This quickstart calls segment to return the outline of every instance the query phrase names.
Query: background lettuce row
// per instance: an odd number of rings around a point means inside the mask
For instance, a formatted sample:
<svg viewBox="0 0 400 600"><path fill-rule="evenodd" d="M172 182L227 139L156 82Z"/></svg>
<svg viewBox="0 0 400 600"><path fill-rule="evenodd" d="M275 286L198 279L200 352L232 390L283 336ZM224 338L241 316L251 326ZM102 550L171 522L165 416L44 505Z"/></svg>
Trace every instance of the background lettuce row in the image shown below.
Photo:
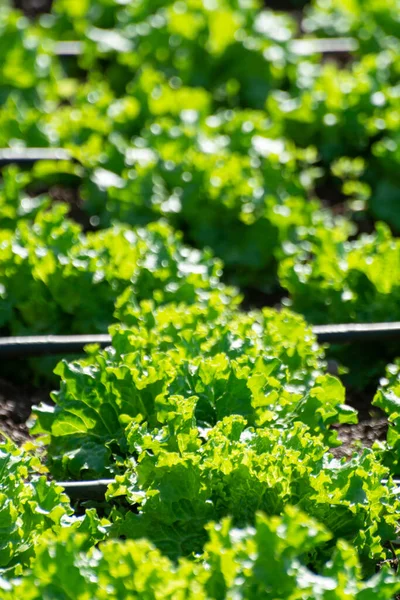
<svg viewBox="0 0 400 600"><path fill-rule="evenodd" d="M325 162L341 156L363 154L368 154L368 145L385 130L391 130L397 120L395 114L397 85L399 69L396 53L387 51L375 54L368 54L344 67L331 62L315 65L304 63L303 68L308 77L303 76L303 83L298 91L276 90L272 92L266 103L268 117L274 117L279 122L284 133L300 146L315 145L319 148L322 157Z"/></svg>
<svg viewBox="0 0 400 600"><path fill-rule="evenodd" d="M0 69L0 97L2 104L9 98L20 101L26 101L33 107L35 102L40 101L43 97L45 89L53 85L58 71L48 52L46 52L41 43L41 35L31 27L28 19L18 12L3 6L0 9L0 53L2 57Z"/></svg>
<svg viewBox="0 0 400 600"><path fill-rule="evenodd" d="M276 130L300 147L314 146L318 148L324 170L322 195L333 188L338 199L342 196L358 200L356 215L349 210L349 215L357 219L370 215L375 218L385 220L399 231L398 208L398 193L399 185L398 164L399 120L397 108L399 68L397 51L385 50L375 54L367 54L344 68L331 62L320 65L303 64L304 75L299 74L303 82L299 91L273 90L266 102L266 113L274 121ZM359 173L345 175L345 186L340 182L341 178L336 171L336 160L343 158L360 158L365 166Z"/></svg>
<svg viewBox="0 0 400 600"><path fill-rule="evenodd" d="M207 293L221 289L227 297L235 298L235 291L220 285L221 264L208 253L189 249L182 244L180 235L176 233L165 223L151 224L147 228L133 230L123 226L119 226L94 233L83 234L81 227L65 217L67 209L65 205L58 205L49 210L39 212L34 220L19 220L14 231L3 229L0 234L0 288L2 300L0 324L4 330L14 334L27 332L52 333L105 332L113 319L115 301L128 287L135 301L152 298L159 303L175 300L190 303L202 298L207 299Z"/></svg>
<svg viewBox="0 0 400 600"><path fill-rule="evenodd" d="M212 153L187 147L182 161L172 147L163 146L167 153L165 160L162 155L144 167L139 166L132 171L132 181L108 189L107 214L95 203L102 199L91 183L82 193L88 197L88 207L103 220L112 218L133 223L153 220L160 217L166 218L171 224L184 232L186 240L198 248L211 247L214 253L224 261L226 276L245 286L267 290L274 284L276 265L282 242L287 240L296 241L296 230L300 227L334 227L334 220L320 211L318 202L307 202L306 192L297 174L296 159L294 153L292 163L282 167L282 162L290 156L283 141L260 138L260 142L271 148L268 159L254 157L216 151ZM258 162L260 167L255 168L251 165ZM183 127L180 135L185 136Z"/></svg>
<svg viewBox="0 0 400 600"><path fill-rule="evenodd" d="M174 600L217 600L239 598L254 600L261 597L268 599L294 600L300 597L305 600L346 600L350 598L360 600L389 600L399 588L399 582L385 569L363 582L361 578L361 570L353 549L341 540L337 543L331 559L320 567L316 573L308 568L307 556L316 551L330 539L330 532L297 509L288 507L281 517L269 518L258 512L254 527L234 528L229 518L207 526L208 539L203 554L194 561L183 559L174 564L146 540L119 542L111 540L87 551L85 547L85 537L65 528L57 537L49 533L43 536L37 550L37 557L30 572L22 580L0 581L4 600L15 600L22 596L28 600L48 598L56 592L58 598L68 600L74 588L74 599L83 600L88 597L98 600L141 597L156 600L163 598Z"/></svg>
<svg viewBox="0 0 400 600"><path fill-rule="evenodd" d="M2 177L0 183L0 230L15 230L17 226L18 222L26 219L33 220L41 210L48 208L51 202L50 198L45 195L37 195L31 199L25 191L25 188L29 182L30 178L28 174L21 172L15 167L9 167L2 170Z"/></svg>
<svg viewBox="0 0 400 600"><path fill-rule="evenodd" d="M336 36L351 35L356 36L360 46L362 53L375 52L382 47L398 47L400 32L400 28L397 16L399 8L398 0L383 0L379 2L375 0L314 0L306 10L306 16L303 20L303 26L307 32L314 34Z"/></svg>
<svg viewBox="0 0 400 600"><path fill-rule="evenodd" d="M155 4L145 3L132 6L114 3L100 8L92 3L90 12L84 2L77 12L65 2L56 3L54 10L55 17L54 28L61 35L77 36L85 40L85 55L81 63L91 68L96 65L98 56L110 59L105 74L117 91L123 90L130 76L144 64L149 64L170 76L179 76L184 85L209 87L217 103L241 103L246 106L261 107L270 88L281 84L285 79L285 67L293 57L285 51L286 43L292 38L297 27L294 20L287 16L266 11L260 14L261 2L231 2L223 0L208 5L196 0L191 0L184 3L165 1ZM76 30L68 32L71 24Z"/></svg>
<svg viewBox="0 0 400 600"><path fill-rule="evenodd" d="M296 246L286 246L287 256L280 264L279 269L281 283L290 293L290 306L304 315L311 323L368 322L380 322L400 320L399 305L399 288L400 250L399 239L392 236L388 227L378 222L375 233L361 235L357 239L350 241L320 230L313 240L310 236Z"/></svg>
<svg viewBox="0 0 400 600"><path fill-rule="evenodd" d="M52 17L44 16L30 27L17 12L2 10L3 28L10 28L15 43L4 46L4 55L19 68L6 68L10 81L7 94L8 101L2 112L4 144L55 145L57 137L52 120L65 131L66 115L71 115L70 132L77 148L85 141L89 154L101 154L101 137L126 130L130 135L146 119L149 125L162 114L184 110L212 114L220 108L255 108L265 112L266 117L280 123L283 133L302 146L311 144L317 146L328 168L333 158L361 153L367 158L368 166L364 180L373 186L371 202L372 213L398 226L396 191L399 185L397 163L398 132L397 101L398 62L396 58L399 33L395 17L396 0L383 3L368 2L368 18L362 23L360 39L366 42L378 32L378 37L389 41L389 48L369 47L354 64L341 68L328 64L320 66L318 57L298 57L287 46L299 28L294 20L282 14L261 10L261 3L217 2L209 6L194 0L190 2L161 2L157 4L84 3L79 7L63 2L55 4ZM53 56L51 45L43 42L53 32L57 39L85 39L87 43L82 65L91 68L92 90L80 107L81 117L76 113L76 102L80 95L77 72L72 73ZM320 15L323 22L337 21L337 30L350 32L360 26L361 3L343 1L338 4L315 2L312 12ZM17 94L21 79L41 82L39 100ZM96 57L108 64L107 87L96 69ZM98 87L107 88L108 102L99 103ZM153 86L154 93L147 101L144 94L146 83ZM216 80L214 68L224 74L214 90L211 83ZM305 18L303 25L311 31L313 18ZM81 159L88 161L87 152L76 150ZM204 64L211 65L211 73L205 73ZM218 27L220 17L224 20L224 28ZM107 153L113 166L111 146ZM65 106L65 100L72 101L72 107ZM375 177L384 170L386 177Z"/></svg>
<svg viewBox="0 0 400 600"><path fill-rule="evenodd" d="M393 236L385 224L377 222L375 232L361 235L357 239L350 240L320 229L313 239L310 235L296 246L287 244L283 247L287 254L279 264L279 275L282 287L288 291L290 297L284 302L290 308L304 315L307 320L313 324L359 322L364 323L400 321L399 304L399 280L400 252L399 239ZM373 381L376 390L376 382L384 372L386 364L398 354L398 344L394 341L384 341L371 344L354 343L350 346L342 345L330 347L330 356L336 357L350 372L346 377L346 383L359 389L365 388Z"/></svg>
<svg viewBox="0 0 400 600"><path fill-rule="evenodd" d="M196 1L183 4L163 2L157 5L90 4L89 12L59 2L52 17L44 17L29 30L32 36L42 41L53 26L58 36L91 37L94 45L82 62L95 60L96 54L109 57L110 76L106 85L94 68L88 83L79 90L77 74L51 79L38 102L22 101L11 95L0 115L4 144L66 145L86 169L73 165L43 166L36 169L36 177L59 178L75 185L84 177L81 192L96 224L106 227L112 218L137 225L162 216L184 231L187 241L200 247L210 245L242 285L270 290L282 241L296 242L298 229L314 226L317 203L311 202L315 177L322 174L310 145L317 147L328 172L338 157L361 154L367 164L361 181L349 181L346 190L364 203L371 186L370 210L397 228L398 148L397 88L398 66L395 50L366 55L349 67L339 68L329 64L320 66L315 58L300 59L289 52L285 44L292 39L297 26L288 18L261 9L259 4L221 2L212 7ZM208 80L192 79L199 56L204 74L204 52L220 57L239 48L244 60L233 57L234 65L243 64L243 77L252 77L252 84L230 79L224 66L225 92L214 93ZM278 64L285 77L279 76L260 102L240 101L240 107L260 109L254 114L231 113L240 94L262 89L257 78L253 79L246 54L256 54L265 65ZM221 13L233 29L217 46L215 40L222 29L211 23ZM149 146L157 150L146 166L140 163ZM59 75L61 67L52 56L39 54L39 64L45 55ZM170 36L178 36L176 48L166 43ZM14 13L4 12L5 22L12 21ZM227 236L224 244L219 233L222 225ZM318 216L324 226L331 226L328 218ZM360 7L355 3L347 12L357 13ZM176 59L182 77L174 75ZM328 184L341 183L326 174ZM232 123L225 126L214 125L226 119ZM151 52L156 38L158 53ZM245 142L237 146L238 133ZM128 74L121 79L120 67ZM71 21L73 31L64 28ZM149 54L155 61L142 59Z"/></svg>
<svg viewBox="0 0 400 600"><path fill-rule="evenodd" d="M52 144L66 147L81 164L38 164L29 176L18 176L20 194L8 185L3 191L4 214L2 221L6 228L11 220L46 203L42 194L30 201L23 192L22 182L34 189L40 180L52 185L60 178L66 186L80 184L81 208L86 226L107 227L115 220L133 225L143 225L162 217L184 232L186 241L199 248L210 247L225 262L227 275L243 285L268 290L275 284L276 266L283 241L297 241L297 230L302 227L333 227L336 222L313 197L313 187L320 170L316 167L317 154L314 148L298 149L288 140L278 136L261 111L223 111L204 118L195 104L182 103L168 83L163 82L157 102L166 104L164 114L151 116L148 127L140 128L143 118L141 113L132 117L129 108L137 98L127 98L128 104L118 100L111 103L108 91L89 87L77 102L63 108L54 115L45 115L40 126ZM143 71L136 85L143 86L142 95L147 99L160 77L155 73ZM168 96L172 97L171 106L179 109L181 114L171 116ZM98 98L88 105L87 96ZM117 132L119 120L124 136ZM15 117L12 111L9 118L12 123ZM17 175L11 170L8 179ZM136 134L132 141L128 141L132 133ZM83 217L73 210L72 215Z"/></svg>

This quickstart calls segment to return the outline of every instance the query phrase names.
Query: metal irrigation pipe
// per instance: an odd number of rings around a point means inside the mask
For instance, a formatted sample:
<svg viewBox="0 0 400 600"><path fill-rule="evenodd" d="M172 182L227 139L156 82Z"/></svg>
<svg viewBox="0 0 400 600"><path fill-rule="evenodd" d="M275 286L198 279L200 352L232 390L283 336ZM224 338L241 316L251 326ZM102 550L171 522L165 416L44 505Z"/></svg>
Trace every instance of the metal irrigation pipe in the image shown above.
<svg viewBox="0 0 400 600"><path fill-rule="evenodd" d="M81 353L86 345L97 344L103 348L111 344L111 336L106 334L89 334L87 335L63 335L29 336L10 337L0 338L0 358L22 358L49 355ZM355 324L320 325L311 329L320 343L347 343L400 339L400 321L391 323Z"/></svg>
<svg viewBox="0 0 400 600"><path fill-rule="evenodd" d="M359 46L357 39L349 37L336 37L334 38L311 38L295 39L288 42L288 47L289 51L300 56L310 56L316 54L344 54L353 52L357 50ZM54 48L54 54L60 58L67 57L76 57L82 55L84 51L84 43L80 41L64 41L55 43Z"/></svg>
<svg viewBox="0 0 400 600"><path fill-rule="evenodd" d="M0 168L12 164L31 165L39 161L68 161L72 160L72 156L67 150L60 148L4 148L0 150Z"/></svg>
<svg viewBox="0 0 400 600"><path fill-rule="evenodd" d="M296 39L289 42L289 50L300 56L310 56L316 54L344 54L356 51L359 47L358 41L353 38L336 38Z"/></svg>
<svg viewBox="0 0 400 600"><path fill-rule="evenodd" d="M396 339L400 339L400 322L387 323L357 324L338 324L313 326L312 330L320 343L350 343L362 341L378 341Z"/></svg>
<svg viewBox="0 0 400 600"><path fill-rule="evenodd" d="M101 480L83 481L73 481L57 482L57 485L62 486L69 497L71 501L86 500L95 500L100 501L104 500L108 485L112 484L116 480L110 479L99 479Z"/></svg>
<svg viewBox="0 0 400 600"><path fill-rule="evenodd" d="M116 481L113 479L99 479L101 480L83 481L73 481L57 482L57 484L63 487L67 496L69 497L72 502L93 500L96 501L104 501L106 492L109 485ZM393 480L393 483L398 486L398 487L391 491L393 495L400 496L400 480ZM384 485L388 483L388 479L383 479L382 484Z"/></svg>
<svg viewBox="0 0 400 600"><path fill-rule="evenodd" d="M56 43L54 47L54 54L60 57L64 57L79 56L83 53L83 46L82 42L76 41L61 41Z"/></svg>
<svg viewBox="0 0 400 600"><path fill-rule="evenodd" d="M61 148L45 147L47 148L0 148L0 168L12 164L28 165L30 166L39 161L72 161L79 164L79 160L72 156L68 150ZM125 157L127 166L131 166L137 162L148 162L157 156L150 148L140 148L130 147L125 150ZM110 173L110 176L117 180L117 185L120 178L115 173ZM105 171L100 168L96 171Z"/></svg>
<svg viewBox="0 0 400 600"><path fill-rule="evenodd" d="M72 335L24 336L0 338L0 358L23 358L50 355L81 353L86 345L93 344L98 344L103 348L111 344L111 336L106 334L95 334L93 335Z"/></svg>

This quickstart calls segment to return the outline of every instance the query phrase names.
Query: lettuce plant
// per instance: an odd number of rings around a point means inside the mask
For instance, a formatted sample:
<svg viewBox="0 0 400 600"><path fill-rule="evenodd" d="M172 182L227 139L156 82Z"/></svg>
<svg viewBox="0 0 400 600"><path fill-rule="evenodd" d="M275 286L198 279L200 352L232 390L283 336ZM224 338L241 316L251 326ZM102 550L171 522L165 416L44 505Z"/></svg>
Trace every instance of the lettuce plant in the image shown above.
<svg viewBox="0 0 400 600"><path fill-rule="evenodd" d="M35 454L23 449L19 449L7 440L1 440L0 445L0 518L1 530L0 553L0 573L20 574L27 565L34 555L34 549L36 541L40 535L46 531L56 531L60 529L62 520L73 514L67 498L61 487L52 482L48 482L46 478L46 471Z"/></svg>
<svg viewBox="0 0 400 600"><path fill-rule="evenodd" d="M40 405L35 411L38 420L33 431L50 434L50 459L57 477L73 476L98 477L118 470L120 461L130 455L125 426L129 421L146 423L151 427L161 427L170 414L185 414L190 407L198 427L212 427L228 415L242 415L252 426L261 427L277 424L288 426L297 420L307 424L313 432L323 434L325 441L337 445L336 434L329 429L333 422L356 422L356 413L344 404L344 391L339 381L328 375L322 375L321 354L314 337L301 320L286 312L279 314L271 310L246 315L225 306L220 297L214 296L206 306L168 305L157 310L152 303L142 303L142 312L128 304L128 311L121 318L130 324L129 328L118 326L113 329L113 347L75 363L61 362L55 371L62 378L60 391L51 395L57 406Z"/></svg>
<svg viewBox="0 0 400 600"><path fill-rule="evenodd" d="M392 236L388 227L383 224L378 224L374 233L369 235L364 234L354 240L350 241L323 231L313 239L308 238L297 246L287 247L288 255L280 264L280 279L283 286L290 292L290 305L314 323L367 322L394 321L400 319L398 308L398 296L399 292L398 277L400 262L400 248L398 239Z"/></svg>
<svg viewBox="0 0 400 600"><path fill-rule="evenodd" d="M400 398L399 400L400 388L399 382L400 366L398 359L396 362L387 366L385 377L381 379L381 383L373 400L373 404L385 412L388 419L388 429L386 443L377 442L376 447L381 451L384 464L390 467L391 472L397 477L400 473Z"/></svg>
<svg viewBox="0 0 400 600"><path fill-rule="evenodd" d="M313 435L307 427L296 419L292 424L271 425L255 428L247 427L245 418L237 415L223 418L212 428L205 431L194 428L193 418L188 410L185 416L170 414L165 426L152 432L144 425L133 423L128 427L128 442L132 457L128 460L125 475L117 476L107 495L108 499L126 497L136 510L114 512L112 518L116 532L133 538L148 537L165 552L174 557L199 551L204 541L206 522L230 514L237 525L252 524L256 510L262 510L271 515L279 515L287 504L295 504L322 522L338 537L343 537L355 544L369 570L374 567L374 560L384 553L383 545L396 534L398 500L393 495L394 485L389 488L381 482L389 474L369 449L349 462L333 460L320 436Z"/></svg>

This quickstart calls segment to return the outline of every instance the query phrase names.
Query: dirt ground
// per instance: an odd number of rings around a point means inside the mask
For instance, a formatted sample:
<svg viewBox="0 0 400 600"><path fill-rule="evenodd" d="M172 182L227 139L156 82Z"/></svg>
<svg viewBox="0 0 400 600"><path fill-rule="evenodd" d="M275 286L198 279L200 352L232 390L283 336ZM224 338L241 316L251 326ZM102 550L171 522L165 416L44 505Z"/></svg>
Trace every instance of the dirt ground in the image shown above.
<svg viewBox="0 0 400 600"><path fill-rule="evenodd" d="M34 16L38 15L42 13L49 12L52 4L52 0L14 0L13 4L14 4L15 8L22 10L26 15L30 16Z"/></svg>
<svg viewBox="0 0 400 600"><path fill-rule="evenodd" d="M18 386L4 379L0 379L0 432L11 438L16 444L21 444L30 439L29 431L27 426L27 422L31 413L31 409L32 405L45 401L50 402L49 390L45 389L36 389L27 385L22 386Z"/></svg>

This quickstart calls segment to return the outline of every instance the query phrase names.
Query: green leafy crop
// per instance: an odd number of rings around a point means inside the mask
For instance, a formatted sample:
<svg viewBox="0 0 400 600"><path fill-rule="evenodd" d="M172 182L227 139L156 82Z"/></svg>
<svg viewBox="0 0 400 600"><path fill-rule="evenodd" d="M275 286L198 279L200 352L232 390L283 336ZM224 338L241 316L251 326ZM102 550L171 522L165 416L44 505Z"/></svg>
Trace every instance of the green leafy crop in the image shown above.
<svg viewBox="0 0 400 600"><path fill-rule="evenodd" d="M56 531L60 529L61 521L72 513L68 500L61 487L46 480L46 471L34 455L21 449L17 449L12 443L6 440L0 443L0 529L1 533L0 544L0 573L14 574L21 574L23 569L34 555L34 546L37 539L41 534L47 531Z"/></svg>
<svg viewBox="0 0 400 600"><path fill-rule="evenodd" d="M41 210L48 208L50 204L50 199L44 195L38 195L33 198L24 193L24 189L29 181L29 175L20 172L14 167L10 167L2 171L2 179L0 183L0 230L15 230L18 222L26 219L33 220Z"/></svg>
<svg viewBox="0 0 400 600"><path fill-rule="evenodd" d="M206 3L195 0L188 0L183 3L168 1L157 2L123 3L90 3L91 7L84 8L84 3L78 8L71 8L70 3L62 1L55 5L56 24L64 36L66 27L71 27L71 17L77 17L72 23L76 30L69 34L85 39L85 55L82 62L93 69L99 56L107 60L106 76L118 92L124 89L130 78L145 63L170 76L182 81L184 85L208 87L217 102L232 103L261 108L270 89L284 81L285 75L284 69L288 61L285 51L286 44L293 36L297 28L295 21L287 16L267 11L260 13L260 2L234 2L222 0L212 3Z"/></svg>
<svg viewBox="0 0 400 600"><path fill-rule="evenodd" d="M156 309L153 303L143 303L140 309L129 303L118 308L120 318L129 324L129 328L117 326L113 329L113 348L74 363L61 362L56 371L62 380L61 390L52 396L56 403L54 408L44 405L35 410L38 419L34 431L50 433L52 468L58 477L73 476L97 477L118 469L118 462L129 455L125 428L130 421L148 423L150 427L161 427L170 414L186 413L185 403L195 411L196 423L203 428L213 426L221 419L231 414L241 415L256 426L264 426L268 423L291 423L296 420L304 421L316 432L320 432L335 445L336 435L329 430L329 424L336 421L353 422L356 413L344 405L343 389L337 379L321 375L321 354L311 333L300 319L286 312L278 314L271 310L247 315L232 310L219 294L211 295L206 306L169 305Z"/></svg>
<svg viewBox="0 0 400 600"><path fill-rule="evenodd" d="M144 229L134 230L120 226L97 232L83 234L81 226L66 218L67 207L60 204L47 211L40 211L34 220L19 219L15 231L3 229L0 234L0 288L2 301L0 312L0 325L15 334L24 332L51 333L105 332L113 319L115 301L128 287L136 301L154 298L157 302L178 301L193 302L204 293L218 290L221 264L212 258L210 253L191 250L182 245L181 238L164 223L153 224ZM226 288L224 293L232 297L236 296L234 290Z"/></svg>
<svg viewBox="0 0 400 600"><path fill-rule="evenodd" d="M392 473L397 476L400 474L400 432L399 428L400 424L400 400L399 395L400 391L399 382L399 360L396 363L388 365L386 371L386 377L381 379L381 384L373 400L373 404L381 409L386 413L389 422L386 443L379 442L376 445L382 453L384 463L390 467Z"/></svg>
<svg viewBox="0 0 400 600"><path fill-rule="evenodd" d="M23 579L0 583L4 600L15 600L21 597L31 600L54 597L55 592L60 600L84 600L89 597L95 600L145 598L151 600L166 598L172 600L218 600L238 598L255 600L259 598L289 600L347 600L351 598L359 600L389 600L399 588L399 583L386 569L362 582L360 566L351 546L342 541L338 542L331 560L320 566L317 573L308 568L307 555L314 552L331 538L326 529L297 509L288 507L282 516L269 518L258 512L254 526L241 529L233 527L229 518L207 526L209 540L202 555L194 561L183 559L176 565L145 540L120 542L110 541L101 544L98 549L85 550L85 538L66 529L58 536L48 534L43 537L37 551L37 558L30 573Z"/></svg>
<svg viewBox="0 0 400 600"><path fill-rule="evenodd" d="M357 424L357 411L347 405L343 383L330 374L309 323L400 321L400 260L398 203L400 153L398 0L313 0L301 19L265 8L259 0L55 0L51 12L31 21L9 7L0 9L0 149L63 148L71 159L2 169L0 186L0 334L112 333L109 348L89 347L83 359L63 359L56 368L57 390L35 409L29 423L32 440L19 449L7 440L0 443L0 597L5 600L190 600L390 600L400 589L398 574L400 411L399 365L390 365L373 402L388 415L388 439L340 460L340 425ZM352 368L349 380L364 386L393 355L392 345L344 349L334 355ZM295 37L305 34L354 36L357 49L338 63L302 54ZM112 478L104 500L70 503L57 481ZM38 379L40 365L11 364L13 377ZM58 58L55 42L79 41L80 56ZM283 307L244 311L243 306L273 305L283 288L289 293ZM236 288L226 286L228 281L243 287L246 304ZM375 226L371 228L370 216L386 221ZM297 9L304 0L290 2Z"/></svg>
<svg viewBox="0 0 400 600"><path fill-rule="evenodd" d="M269 426L256 429L246 427L245 419L239 416L225 417L214 427L206 431L196 431L189 414L187 420L171 415L164 429L152 431L136 423L129 428L128 441L133 457L125 475L116 477L116 483L109 488L108 499L125 496L137 510L112 514L115 532L134 538L145 537L151 539L164 552L173 557L199 552L204 542L204 527L209 520L231 515L236 525L253 524L256 510L262 510L271 515L279 515L287 504L295 504L322 522L338 537L345 538L355 544L369 570L376 556L382 555L384 543L393 537L397 522L397 501L381 481L388 472L369 451L347 463L332 460L320 438L310 434L306 426L296 421L291 428ZM313 558L318 561L323 554Z"/></svg>
<svg viewBox="0 0 400 600"><path fill-rule="evenodd" d="M400 37L400 26L397 17L399 5L397 0L314 0L311 4L303 21L303 25L307 32L335 36L352 35L357 37L363 52L375 51L381 47L395 47Z"/></svg>
<svg viewBox="0 0 400 600"><path fill-rule="evenodd" d="M0 9L0 54L2 58L0 66L0 98L3 103L7 98L11 97L32 102L40 98L43 84L49 85L54 80L55 70L49 55L42 49L40 36L30 28L28 19L19 12L3 6Z"/></svg>
<svg viewBox="0 0 400 600"><path fill-rule="evenodd" d="M86 550L105 538L110 524L106 519L100 519L94 510L90 509L80 517L76 516L62 487L53 481L48 481L48 471L42 460L43 448L31 442L25 444L24 448L18 448L6 438L0 441L0 585L2 595L9 588L7 580L24 575L36 558L44 536L63 539L63 531L67 530L70 536L85 537L81 548Z"/></svg>
<svg viewBox="0 0 400 600"><path fill-rule="evenodd" d="M386 51L375 54L367 54L344 68L337 64L330 62L320 65L305 64L299 66L296 74L299 89L291 91L279 89L272 92L266 103L269 115L277 122L281 122L282 132L301 147L312 145L317 147L324 161L328 162L340 156L355 155L369 156L369 145L387 129L391 129L390 120L395 118L395 99L391 100L391 95L395 93L398 76L397 52Z"/></svg>
<svg viewBox="0 0 400 600"><path fill-rule="evenodd" d="M310 322L315 324L346 323L374 323L395 321L400 319L399 308L399 286L400 248L398 238L393 237L386 225L378 222L375 233L364 234L351 241L329 231L320 230L314 238L309 236L296 246L285 245L287 255L279 264L279 273L282 286L288 290L289 298L286 302L292 309L305 315ZM332 348L332 355L350 371L346 377L347 383L359 389L366 388L371 381L376 380L383 374L385 366L390 359L398 353L396 341L392 343L388 340L372 344L354 343L348 346L338 345Z"/></svg>
<svg viewBox="0 0 400 600"><path fill-rule="evenodd" d="M320 231L313 241L310 237L297 246L287 247L288 255L280 264L280 277L282 285L289 291L291 300L290 305L303 314L313 323L370 322L394 321L400 319L398 307L400 255L400 248L398 239L392 236L387 226L378 223L375 234L362 235L355 240L349 241L338 235L334 236L329 232Z"/></svg>

